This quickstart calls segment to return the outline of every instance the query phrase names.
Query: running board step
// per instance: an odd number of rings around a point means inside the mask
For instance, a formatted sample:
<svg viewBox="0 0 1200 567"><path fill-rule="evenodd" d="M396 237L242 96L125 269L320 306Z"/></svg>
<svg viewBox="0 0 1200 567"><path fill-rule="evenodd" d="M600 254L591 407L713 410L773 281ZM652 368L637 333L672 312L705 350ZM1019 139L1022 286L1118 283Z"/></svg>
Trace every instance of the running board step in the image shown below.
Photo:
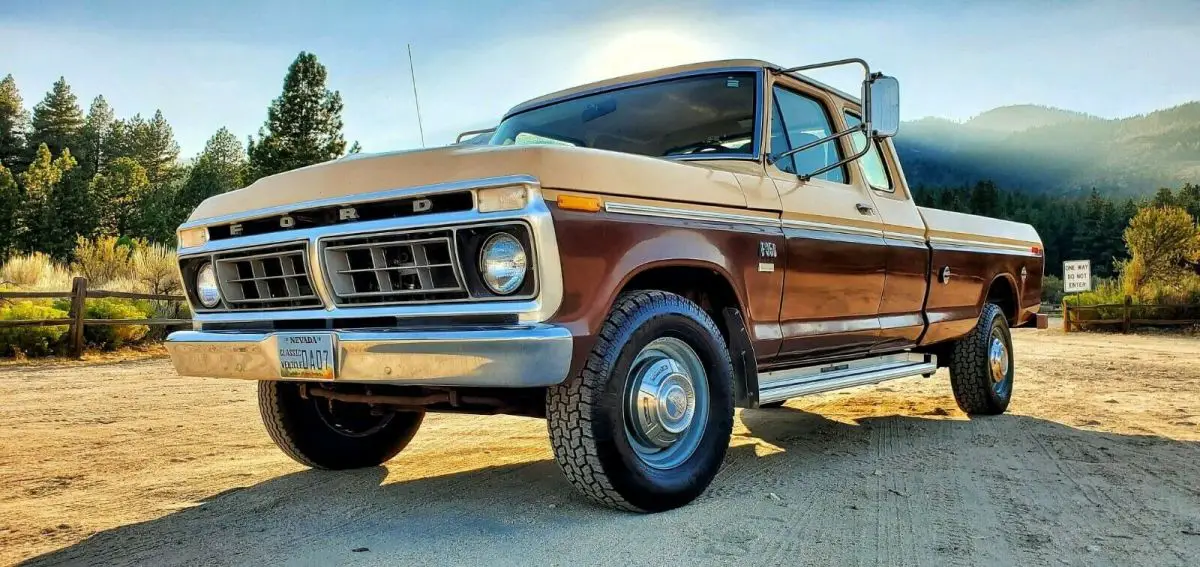
<svg viewBox="0 0 1200 567"><path fill-rule="evenodd" d="M912 353L900 353L837 363L775 371L759 374L759 404L783 401L802 396L882 382L889 380L921 375L929 375L935 373L937 368L935 355Z"/></svg>

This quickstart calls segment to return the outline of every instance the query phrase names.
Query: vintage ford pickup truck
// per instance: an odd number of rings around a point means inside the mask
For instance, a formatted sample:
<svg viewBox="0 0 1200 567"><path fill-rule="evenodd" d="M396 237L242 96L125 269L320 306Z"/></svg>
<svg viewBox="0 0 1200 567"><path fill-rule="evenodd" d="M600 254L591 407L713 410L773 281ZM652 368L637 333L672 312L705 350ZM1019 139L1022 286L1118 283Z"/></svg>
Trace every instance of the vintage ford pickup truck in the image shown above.
<svg viewBox="0 0 1200 567"><path fill-rule="evenodd" d="M647 513L682 506L702 493L717 473L731 437L735 407L766 408L808 394L933 373L946 366L957 403L968 415L1005 412L1014 390L1010 326L1045 325L1038 310L1044 259L1038 234L1028 225L917 207L890 140L898 127L898 84L857 59L786 69L760 61L732 60L682 66L585 85L518 104L495 127L465 143L435 149L353 156L260 179L249 187L203 201L179 231L181 273L194 313L194 330L172 333L166 346L180 375L259 380L259 407L269 435L289 456L308 466L335 469L377 466L408 445L427 411L545 417L554 454L569 482L597 503ZM867 71L860 97L850 96L799 74L813 67L858 63Z"/></svg>

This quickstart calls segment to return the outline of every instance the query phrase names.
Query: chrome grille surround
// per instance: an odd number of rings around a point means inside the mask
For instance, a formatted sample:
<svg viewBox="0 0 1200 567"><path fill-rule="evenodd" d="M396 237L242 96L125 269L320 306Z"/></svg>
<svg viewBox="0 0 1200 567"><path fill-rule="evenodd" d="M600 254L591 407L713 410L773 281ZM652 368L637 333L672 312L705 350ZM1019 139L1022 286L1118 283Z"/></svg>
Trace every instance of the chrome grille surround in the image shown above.
<svg viewBox="0 0 1200 567"><path fill-rule="evenodd" d="M453 229L440 229L363 235L325 240L320 245L323 269L330 285L333 300L337 305L398 303L464 299L468 294L457 256Z"/></svg>
<svg viewBox="0 0 1200 567"><path fill-rule="evenodd" d="M179 250L186 291L192 302L194 327L199 329L206 323L251 325L262 322L362 320L366 318L389 317L412 319L439 317L514 315L520 325L547 321L557 312L563 299L562 275L554 224L536 179L528 175L503 176L449 182L309 201L190 221L183 224L180 230L276 215L296 210L435 194L519 185L529 188L529 202L523 209L482 213L477 210L440 213L396 219L373 220L216 240L202 245ZM378 304L337 304L330 282L323 271L320 244L325 241L374 234L476 227L489 224L523 224L527 227L536 290L528 295L443 301ZM229 309L225 304L212 310L202 307L194 299L193 278L189 279L188 262L210 260L215 256L257 248L307 242L307 260L315 293L322 303L311 307L264 309Z"/></svg>
<svg viewBox="0 0 1200 567"><path fill-rule="evenodd" d="M303 242L275 246L245 249L214 255L213 261L224 307L230 310L271 309L284 309L322 306L322 302L315 292L307 258L307 245Z"/></svg>
<svg viewBox="0 0 1200 567"><path fill-rule="evenodd" d="M526 223L515 221L485 223L466 223L453 226L353 234L337 237L321 238L318 243L320 263L332 304L341 307L433 304L471 302L511 301L532 298L538 295L539 275L536 249ZM468 270L477 270L474 258L478 251L461 251L474 232L493 233L502 229L520 235L531 267L524 290L508 295L499 295L470 282L479 280L477 274L468 274ZM394 252L387 252L398 248L411 250L412 260L398 261ZM347 256L359 253L358 266L353 268L355 261ZM385 289L391 283L392 291Z"/></svg>

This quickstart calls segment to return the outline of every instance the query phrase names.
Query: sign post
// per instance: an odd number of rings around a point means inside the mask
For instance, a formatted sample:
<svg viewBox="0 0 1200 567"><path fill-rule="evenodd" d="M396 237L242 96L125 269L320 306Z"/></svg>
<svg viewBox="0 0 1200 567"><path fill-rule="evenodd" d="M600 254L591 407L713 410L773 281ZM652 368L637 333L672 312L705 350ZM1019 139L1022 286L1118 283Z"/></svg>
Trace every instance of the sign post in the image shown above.
<svg viewBox="0 0 1200 567"><path fill-rule="evenodd" d="M1065 294L1091 291L1092 287L1091 278L1091 269L1090 260L1071 260L1063 262L1063 290ZM1063 326L1064 332L1070 332L1071 322L1069 304L1065 295L1063 301Z"/></svg>

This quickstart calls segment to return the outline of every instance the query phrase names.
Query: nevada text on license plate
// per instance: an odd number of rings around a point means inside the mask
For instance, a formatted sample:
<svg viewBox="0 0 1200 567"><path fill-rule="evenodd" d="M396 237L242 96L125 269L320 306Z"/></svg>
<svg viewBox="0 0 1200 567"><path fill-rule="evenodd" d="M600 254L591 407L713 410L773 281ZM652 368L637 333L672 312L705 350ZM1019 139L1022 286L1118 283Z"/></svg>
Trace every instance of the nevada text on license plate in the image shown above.
<svg viewBox="0 0 1200 567"><path fill-rule="evenodd" d="M301 378L334 379L334 343L332 333L298 333L296 334L281 334L277 335L281 377L287 378Z"/></svg>

